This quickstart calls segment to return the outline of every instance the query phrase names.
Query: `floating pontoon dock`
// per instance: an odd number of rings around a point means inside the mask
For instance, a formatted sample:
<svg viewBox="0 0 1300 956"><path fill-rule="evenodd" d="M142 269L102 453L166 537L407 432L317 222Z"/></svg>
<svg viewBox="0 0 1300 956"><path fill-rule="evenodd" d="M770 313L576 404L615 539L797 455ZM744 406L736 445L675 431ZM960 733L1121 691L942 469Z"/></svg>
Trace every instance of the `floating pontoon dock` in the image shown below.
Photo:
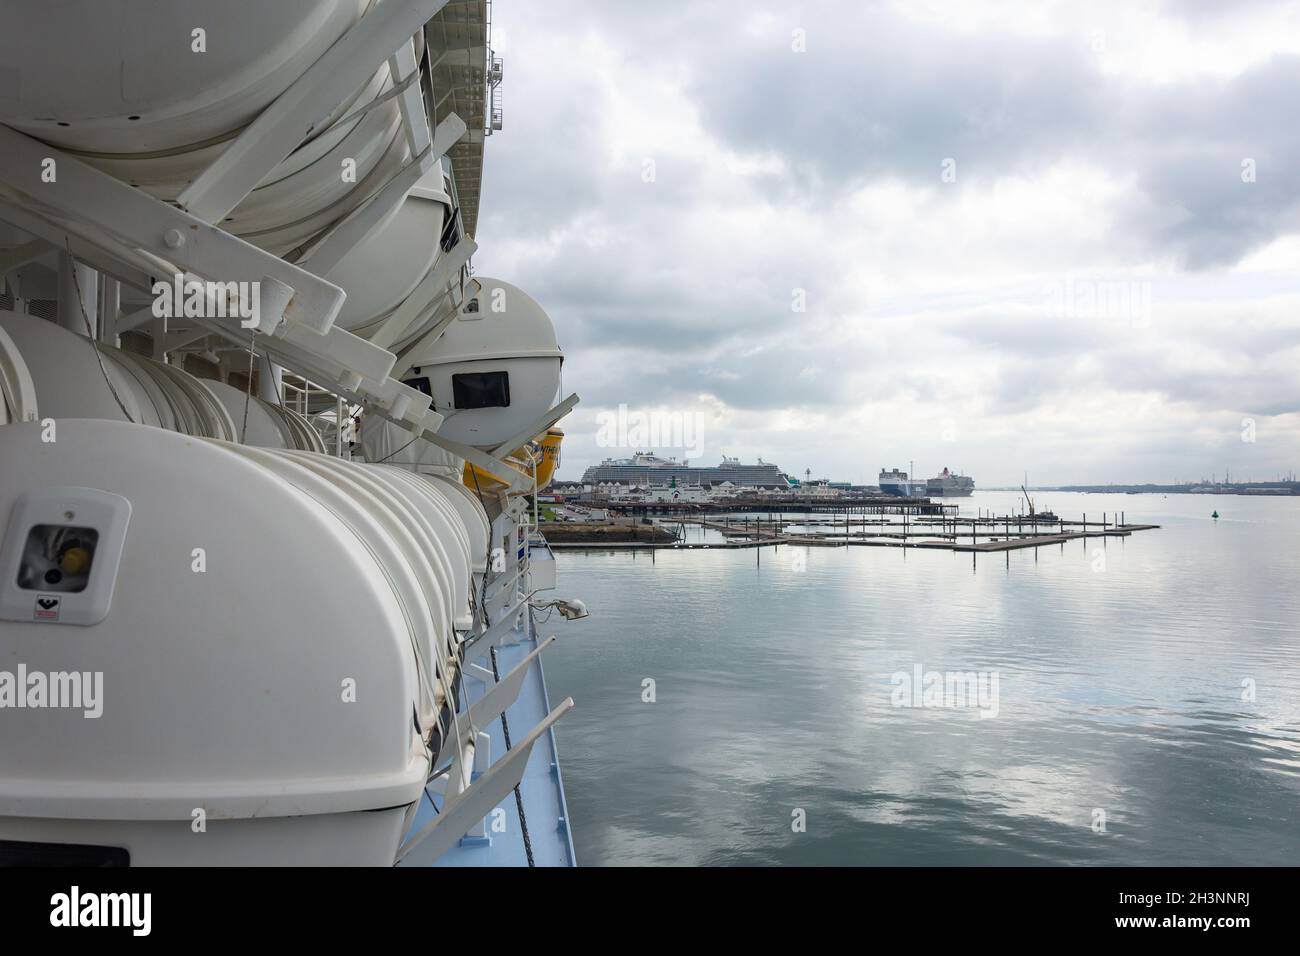
<svg viewBox="0 0 1300 956"><path fill-rule="evenodd" d="M827 547L859 546L934 549L970 553L1000 552L1053 545L1090 538L1129 537L1133 532L1157 529L1159 525L1112 522L1107 514L1102 521L1067 521L1057 518L1047 522L1032 516L1014 516L966 518L953 517L895 521L856 519L845 516L843 520L750 517L718 520L704 517L681 515L660 525L695 526L720 533L725 540L706 542L551 543L555 550L674 550L747 549L782 546ZM816 530L787 531L791 526Z"/></svg>

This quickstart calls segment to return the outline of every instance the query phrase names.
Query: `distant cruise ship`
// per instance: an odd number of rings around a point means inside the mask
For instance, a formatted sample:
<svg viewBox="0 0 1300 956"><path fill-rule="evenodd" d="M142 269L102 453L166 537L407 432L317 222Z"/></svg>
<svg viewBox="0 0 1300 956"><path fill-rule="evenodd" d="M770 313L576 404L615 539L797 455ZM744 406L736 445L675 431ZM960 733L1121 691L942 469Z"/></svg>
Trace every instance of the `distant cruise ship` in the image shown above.
<svg viewBox="0 0 1300 956"><path fill-rule="evenodd" d="M970 496L974 489L974 479L968 476L952 474L946 466L939 476L929 479L926 483L925 495L929 497L963 497Z"/></svg>
<svg viewBox="0 0 1300 956"><path fill-rule="evenodd" d="M928 483L923 480L916 480L910 479L907 472L895 468L888 470L881 469L878 479L878 485L884 494L906 497L925 497Z"/></svg>
<svg viewBox="0 0 1300 956"><path fill-rule="evenodd" d="M642 487L653 485L667 485L675 479L679 485L718 485L724 482L740 487L787 488L791 484L786 474L776 465L759 460L757 464L741 464L739 459L725 458L717 466L707 467L692 466L689 462L662 458L651 453L638 451L631 459L607 459L600 464L589 467L583 475L582 483L593 485L603 483L635 484Z"/></svg>

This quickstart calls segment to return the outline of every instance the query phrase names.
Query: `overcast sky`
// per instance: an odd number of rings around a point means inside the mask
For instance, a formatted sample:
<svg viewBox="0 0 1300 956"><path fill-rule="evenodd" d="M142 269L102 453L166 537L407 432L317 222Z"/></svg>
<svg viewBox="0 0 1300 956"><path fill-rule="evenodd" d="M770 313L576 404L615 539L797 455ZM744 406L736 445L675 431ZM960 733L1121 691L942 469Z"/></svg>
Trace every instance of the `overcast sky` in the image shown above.
<svg viewBox="0 0 1300 956"><path fill-rule="evenodd" d="M562 478L577 478L588 464L637 450L619 444L658 436L654 451L714 465L721 455L774 461L791 474L873 483L882 466L961 469L983 486L1017 483L1026 470L1034 484L1193 479L1230 469L1234 478L1271 478L1300 464L1300 3L1199 1L1131 2L587 2L496 0L493 44L505 58L504 130L488 141L476 271L518 283L553 315L565 350L564 387L583 396L566 427ZM626 434L607 424L621 404L661 435Z"/></svg>

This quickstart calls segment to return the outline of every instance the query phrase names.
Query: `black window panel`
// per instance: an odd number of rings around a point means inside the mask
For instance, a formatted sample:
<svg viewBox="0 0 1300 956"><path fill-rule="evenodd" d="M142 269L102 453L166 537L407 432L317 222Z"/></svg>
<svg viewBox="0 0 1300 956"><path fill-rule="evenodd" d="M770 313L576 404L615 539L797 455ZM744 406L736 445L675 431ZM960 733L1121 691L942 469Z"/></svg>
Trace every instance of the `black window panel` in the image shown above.
<svg viewBox="0 0 1300 956"><path fill-rule="evenodd" d="M0 840L0 867L127 867L131 864L129 851L121 847Z"/></svg>
<svg viewBox="0 0 1300 956"><path fill-rule="evenodd" d="M510 403L508 371L495 371L493 372L452 374L454 408L459 409L476 409L498 407L508 407Z"/></svg>
<svg viewBox="0 0 1300 956"><path fill-rule="evenodd" d="M416 389L427 396L432 397L432 388L430 379L426 376L403 379L402 384Z"/></svg>

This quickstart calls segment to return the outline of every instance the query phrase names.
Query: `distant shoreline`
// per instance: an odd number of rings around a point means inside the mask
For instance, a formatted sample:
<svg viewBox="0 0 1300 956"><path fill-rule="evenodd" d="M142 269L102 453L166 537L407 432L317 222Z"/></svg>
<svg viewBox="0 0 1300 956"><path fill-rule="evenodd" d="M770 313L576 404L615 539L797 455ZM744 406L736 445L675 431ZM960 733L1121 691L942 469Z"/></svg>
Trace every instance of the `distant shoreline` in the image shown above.
<svg viewBox="0 0 1300 956"><path fill-rule="evenodd" d="M1256 497L1286 497L1300 496L1300 482L1269 483L1202 485L1156 485L1152 484L1124 485L1039 486L1029 489L1034 492L1125 494L1157 494L1212 495L1236 495ZM1021 492L1020 487L978 489L984 491Z"/></svg>

